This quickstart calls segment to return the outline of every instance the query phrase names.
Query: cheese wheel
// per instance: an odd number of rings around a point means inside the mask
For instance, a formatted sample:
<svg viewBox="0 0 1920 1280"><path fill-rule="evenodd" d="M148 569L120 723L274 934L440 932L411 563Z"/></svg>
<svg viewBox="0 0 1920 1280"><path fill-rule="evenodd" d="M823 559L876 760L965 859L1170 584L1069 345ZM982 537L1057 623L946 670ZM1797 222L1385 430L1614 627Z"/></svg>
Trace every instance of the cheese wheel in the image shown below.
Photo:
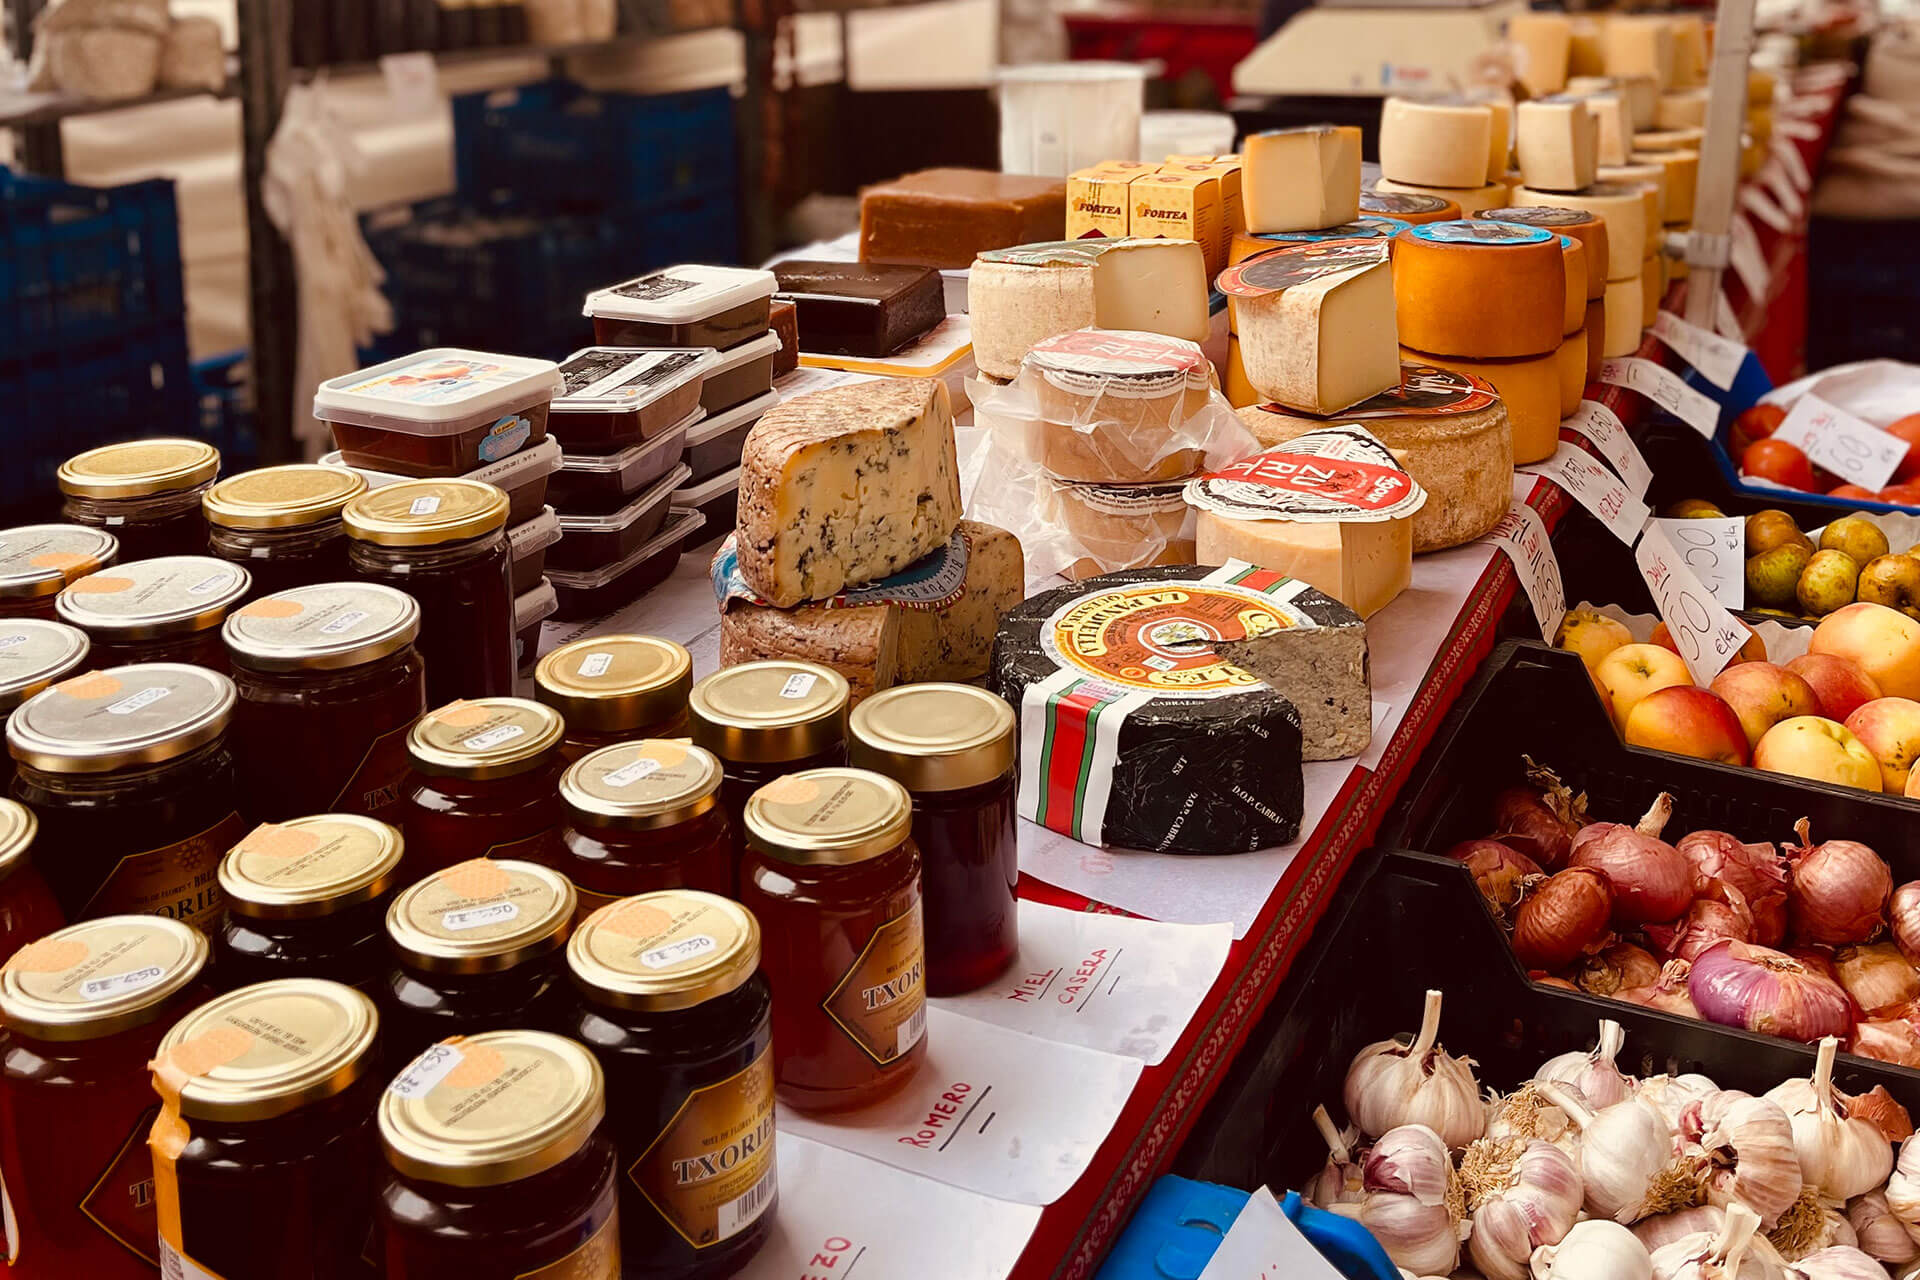
<svg viewBox="0 0 1920 1280"><path fill-rule="evenodd" d="M1578 240L1584 245L1583 265L1586 276L1579 297L1583 300L1599 299L1604 296L1610 257L1606 223L1598 215L1579 209L1537 205L1517 205L1509 208L1489 211L1483 215L1485 219L1534 226Z"/></svg>
<svg viewBox="0 0 1920 1280"><path fill-rule="evenodd" d="M1494 122L1491 107L1459 98L1421 99L1390 97L1383 104L1380 124L1379 149L1381 174L1392 181L1451 188L1473 188L1487 183Z"/></svg>
<svg viewBox="0 0 1920 1280"><path fill-rule="evenodd" d="M1587 353L1587 336L1583 330L1570 334L1556 351L1556 366L1560 381L1559 411L1562 419L1574 414L1583 398L1586 383Z"/></svg>
<svg viewBox="0 0 1920 1280"><path fill-rule="evenodd" d="M1025 354L1018 384L1034 396L1039 418L1031 423L1025 452L1048 473L1062 480L1101 483L1145 483L1176 480L1204 469L1205 457L1191 425L1208 406L1212 389L1212 366L1198 345L1157 334L1101 329L1084 329L1044 339Z"/></svg>
<svg viewBox="0 0 1920 1280"><path fill-rule="evenodd" d="M1585 347L1586 363L1585 383L1590 384L1598 380L1601 363L1604 358L1604 340L1606 329L1606 316L1604 297L1590 300L1586 308L1586 322L1582 329L1588 339Z"/></svg>
<svg viewBox="0 0 1920 1280"><path fill-rule="evenodd" d="M1699 152L1682 149L1662 152L1636 151L1632 159L1635 164L1658 164L1665 170L1665 179L1663 184L1664 204L1663 218L1668 225L1691 222L1698 179Z"/></svg>
<svg viewBox="0 0 1920 1280"><path fill-rule="evenodd" d="M1503 207L1511 203L1509 188L1503 183L1492 183L1474 188L1451 188L1400 182L1383 177L1374 182L1373 189L1379 193L1422 194L1450 200L1459 205L1462 216L1470 218L1487 209Z"/></svg>
<svg viewBox="0 0 1920 1280"><path fill-rule="evenodd" d="M1654 127L1660 130L1669 130L1691 128L1704 128L1708 97L1707 90L1695 88L1661 94L1656 105Z"/></svg>
<svg viewBox="0 0 1920 1280"><path fill-rule="evenodd" d="M1750 106L1771 103L1775 97L1777 81L1774 73L1760 68L1750 68L1748 72L1747 93L1747 101Z"/></svg>
<svg viewBox="0 0 1920 1280"><path fill-rule="evenodd" d="M1349 222L1338 226L1319 230L1283 232L1239 232L1233 236L1229 251L1229 265L1235 265L1249 258L1287 244L1314 243L1339 239L1385 239L1396 233L1397 228L1387 228L1373 223Z"/></svg>
<svg viewBox="0 0 1920 1280"><path fill-rule="evenodd" d="M1515 188L1523 185L1524 181L1521 171L1517 169L1509 169L1499 180L1498 184L1503 186L1510 192Z"/></svg>
<svg viewBox="0 0 1920 1280"><path fill-rule="evenodd" d="M1636 187L1640 190L1646 238L1646 251L1650 253L1658 251L1665 222L1662 195L1657 185L1646 182L1629 183L1609 184Z"/></svg>
<svg viewBox="0 0 1920 1280"><path fill-rule="evenodd" d="M1598 161L1599 122L1586 101L1563 95L1520 104L1517 110L1516 146L1519 168L1526 186L1552 190L1579 190L1593 183Z"/></svg>
<svg viewBox="0 0 1920 1280"><path fill-rule="evenodd" d="M1423 352L1479 358L1509 358L1552 352L1564 335L1566 265L1558 237L1548 231L1511 223L1484 221L1462 221L1418 226L1396 236L1392 245L1396 324L1401 342Z"/></svg>
<svg viewBox="0 0 1920 1280"><path fill-rule="evenodd" d="M1359 200L1359 210L1363 216L1370 215L1395 219L1411 225L1459 219L1462 215L1461 207L1456 200L1432 195L1391 193L1374 190L1362 191Z"/></svg>
<svg viewBox="0 0 1920 1280"><path fill-rule="evenodd" d="M1667 167L1655 162L1635 162L1622 165L1601 165L1598 171L1598 181L1616 184L1652 187L1655 193L1654 206L1662 226L1668 220L1666 183Z"/></svg>
<svg viewBox="0 0 1920 1280"><path fill-rule="evenodd" d="M1185 480L1165 484L1105 485L1063 482L1041 474L1035 481L1035 513L1077 558L1060 572L1072 582L1103 573L1160 565L1194 563L1193 514L1184 499Z"/></svg>
<svg viewBox="0 0 1920 1280"><path fill-rule="evenodd" d="M1565 235L1559 237L1564 273L1564 291L1562 335L1570 335L1580 330L1584 324L1587 280L1586 251L1583 242Z"/></svg>
<svg viewBox="0 0 1920 1280"><path fill-rule="evenodd" d="M1597 183L1581 191L1568 193L1524 187L1515 191L1513 205L1542 205L1580 209L1602 218L1606 223L1609 251L1607 276L1610 281L1637 275L1647 252L1648 219L1646 194L1640 188Z"/></svg>
<svg viewBox="0 0 1920 1280"><path fill-rule="evenodd" d="M1637 273L1630 278L1610 281L1607 290L1603 337L1603 355L1609 358L1633 355L1641 343L1643 304L1643 277Z"/></svg>
<svg viewBox="0 0 1920 1280"><path fill-rule="evenodd" d="M1646 259L1642 274L1642 303L1640 322L1643 328L1651 327L1658 314L1660 301L1664 295L1663 255L1653 254Z"/></svg>
<svg viewBox="0 0 1920 1280"><path fill-rule="evenodd" d="M1557 348L1542 355L1516 360L1482 360L1431 355L1403 348L1403 360L1424 363L1478 378L1492 385L1506 407L1513 444L1513 465L1525 465L1551 457L1557 448L1561 398L1561 375Z"/></svg>
<svg viewBox="0 0 1920 1280"><path fill-rule="evenodd" d="M1679 150L1698 150L1704 134L1702 129L1695 128L1645 131L1636 133L1634 140L1635 149L1642 152Z"/></svg>
<svg viewBox="0 0 1920 1280"><path fill-rule="evenodd" d="M1560 91L1567 83L1573 33L1573 20L1563 13L1520 12L1509 17L1507 24L1507 39L1515 54L1515 74L1531 98L1537 98Z"/></svg>
<svg viewBox="0 0 1920 1280"><path fill-rule="evenodd" d="M1592 94L1584 100L1598 122L1597 161L1600 165L1624 164L1631 151L1634 132L1630 113L1624 96L1617 93Z"/></svg>
<svg viewBox="0 0 1920 1280"><path fill-rule="evenodd" d="M1666 258L1666 272L1668 281L1682 281L1688 279L1690 272L1689 264L1685 258Z"/></svg>

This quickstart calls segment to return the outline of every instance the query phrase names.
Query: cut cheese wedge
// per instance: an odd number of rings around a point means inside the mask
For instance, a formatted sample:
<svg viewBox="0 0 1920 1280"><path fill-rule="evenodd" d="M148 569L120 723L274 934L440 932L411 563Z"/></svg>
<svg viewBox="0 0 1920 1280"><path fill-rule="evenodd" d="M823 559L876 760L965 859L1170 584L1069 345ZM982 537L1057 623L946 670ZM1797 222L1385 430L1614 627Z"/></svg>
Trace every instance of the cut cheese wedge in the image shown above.
<svg viewBox="0 0 1920 1280"><path fill-rule="evenodd" d="M1517 109L1516 148L1519 168L1528 188L1574 192L1592 184L1597 170L1600 125L1587 100L1562 96L1521 103Z"/></svg>
<svg viewBox="0 0 1920 1280"><path fill-rule="evenodd" d="M1317 125L1250 134L1245 140L1242 179L1242 212L1247 230L1255 233L1312 230L1354 221L1358 214L1361 156L1361 130L1352 126Z"/></svg>
<svg viewBox="0 0 1920 1280"><path fill-rule="evenodd" d="M1421 99L1390 97L1383 104L1380 126L1379 155L1382 176L1393 181L1447 188L1472 188L1487 184L1491 172L1504 172L1490 169L1489 158L1493 149L1494 113L1487 105L1458 98Z"/></svg>
<svg viewBox="0 0 1920 1280"><path fill-rule="evenodd" d="M1509 198L1509 188L1502 182L1489 183L1478 187L1456 188L1423 185L1391 180L1382 176L1373 183L1375 192L1429 195L1450 200L1458 204L1463 217L1472 217L1487 209L1503 207L1513 202Z"/></svg>
<svg viewBox="0 0 1920 1280"><path fill-rule="evenodd" d="M1606 93L1589 96L1586 101L1598 124L1596 157L1600 166L1624 164L1631 152L1634 131L1629 108L1623 95L1616 93Z"/></svg>
<svg viewBox="0 0 1920 1280"><path fill-rule="evenodd" d="M1559 92L1567 83L1573 33L1573 19L1563 14L1536 12L1519 12L1508 18L1507 37L1516 54L1516 75L1530 97L1536 98Z"/></svg>
<svg viewBox="0 0 1920 1280"><path fill-rule="evenodd" d="M1285 246L1227 269L1217 282L1234 305L1243 364L1249 382L1264 398L1316 413L1333 413L1399 383L1393 280L1386 241L1353 239Z"/></svg>
<svg viewBox="0 0 1920 1280"><path fill-rule="evenodd" d="M1354 610L1363 619L1385 607L1411 583L1412 548L1411 517L1387 522L1310 524L1264 520L1234 520L1202 510L1196 524L1196 561L1207 565L1241 560L1302 580Z"/></svg>
<svg viewBox="0 0 1920 1280"><path fill-rule="evenodd" d="M1647 251L1648 226L1646 197L1640 188L1609 184L1595 184L1581 191L1562 192L1526 187L1516 189L1512 203L1516 205L1542 205L1583 210L1604 219L1607 228L1608 260L1607 279L1611 281L1638 275Z"/></svg>
<svg viewBox="0 0 1920 1280"><path fill-rule="evenodd" d="M1399 341L1424 352L1479 358L1508 358L1552 353L1565 334L1567 268L1559 237L1543 229L1506 222L1465 220L1412 227L1393 240L1393 280Z"/></svg>
<svg viewBox="0 0 1920 1280"><path fill-rule="evenodd" d="M1676 50L1671 20L1663 16L1634 16L1620 15L1609 18L1602 30L1601 41L1606 74L1617 76L1650 76L1663 92L1672 89L1675 79Z"/></svg>
<svg viewBox="0 0 1920 1280"><path fill-rule="evenodd" d="M1585 249L1582 259L1585 277L1578 295L1583 301L1603 298L1610 260L1605 221L1598 216L1583 210L1544 205L1517 205L1504 209L1488 211L1484 216L1488 220L1517 223L1536 227L1580 241Z"/></svg>
<svg viewBox="0 0 1920 1280"><path fill-rule="evenodd" d="M1433 355L1403 348L1406 361L1429 364L1484 380L1496 389L1507 411L1512 440L1514 465L1523 465L1544 460L1556 451L1561 418L1562 380L1558 347L1541 356L1515 360L1481 360Z"/></svg>
<svg viewBox="0 0 1920 1280"><path fill-rule="evenodd" d="M1708 45L1704 18L1697 15L1669 17L1674 53L1672 88L1682 90L1705 84L1708 69L1707 50Z"/></svg>

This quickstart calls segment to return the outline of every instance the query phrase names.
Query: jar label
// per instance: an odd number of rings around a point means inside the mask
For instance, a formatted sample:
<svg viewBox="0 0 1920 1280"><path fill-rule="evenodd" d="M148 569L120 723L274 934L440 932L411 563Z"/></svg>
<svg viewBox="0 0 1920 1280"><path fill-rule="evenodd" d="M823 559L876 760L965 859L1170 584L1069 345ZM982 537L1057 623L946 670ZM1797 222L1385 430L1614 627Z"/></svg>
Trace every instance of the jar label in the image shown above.
<svg viewBox="0 0 1920 1280"><path fill-rule="evenodd" d="M607 1219L584 1244L560 1260L517 1275L514 1280L619 1280L621 1267L617 1207L610 1207Z"/></svg>
<svg viewBox="0 0 1920 1280"><path fill-rule="evenodd" d="M580 663L577 674L583 678L598 678L604 676L613 663L614 655L607 652L597 651L588 654Z"/></svg>
<svg viewBox="0 0 1920 1280"><path fill-rule="evenodd" d="M862 953L823 1004L825 1011L874 1062L885 1067L905 1054L919 1042L925 1031L924 939L921 901L917 898L909 910L877 928Z"/></svg>
<svg viewBox="0 0 1920 1280"><path fill-rule="evenodd" d="M166 916L210 933L217 928L225 900L218 884L218 866L226 852L240 841L247 829L237 813L230 813L213 827L178 843L121 858L77 916L79 920L119 914L146 914Z"/></svg>
<svg viewBox="0 0 1920 1280"><path fill-rule="evenodd" d="M526 731L523 725L516 723L504 723L483 731L465 739L460 745L466 749L478 752L488 750L514 740L524 735Z"/></svg>
<svg viewBox="0 0 1920 1280"><path fill-rule="evenodd" d="M172 689L157 685L146 688L135 694L108 705L106 709L109 714L123 716L132 714L167 697Z"/></svg>
<svg viewBox="0 0 1920 1280"><path fill-rule="evenodd" d="M381 817L386 810L399 803L401 787L410 769L406 743L413 723L404 723L374 739L368 746L360 761L338 791L331 806L331 811Z"/></svg>
<svg viewBox="0 0 1920 1280"><path fill-rule="evenodd" d="M105 1233L151 1267L160 1265L155 1249L158 1233L155 1194L155 1172L147 1138L159 1111L158 1105L144 1109L114 1157L94 1182L79 1206L82 1213Z"/></svg>
<svg viewBox="0 0 1920 1280"><path fill-rule="evenodd" d="M652 1206L694 1249L710 1247L738 1234L771 1209L776 1199L774 1080L770 1047L749 1066L728 1079L692 1091L656 1139L626 1173Z"/></svg>
<svg viewBox="0 0 1920 1280"><path fill-rule="evenodd" d="M510 455L520 449L531 436L531 424L529 420L516 414L501 418L491 427L488 434L481 439L477 449L478 458L484 462L491 462Z"/></svg>
<svg viewBox="0 0 1920 1280"><path fill-rule="evenodd" d="M659 771L664 765L660 760L643 757L603 775L602 780L607 786L623 788L646 778Z"/></svg>
<svg viewBox="0 0 1920 1280"><path fill-rule="evenodd" d="M806 697L812 690L817 681L817 677L809 673L802 672L791 675L779 691L779 696L784 699L797 699Z"/></svg>
<svg viewBox="0 0 1920 1280"><path fill-rule="evenodd" d="M455 1043L441 1042L429 1047L389 1084L387 1092L397 1097L410 1099L425 1096L464 1060L464 1053Z"/></svg>
<svg viewBox="0 0 1920 1280"><path fill-rule="evenodd" d="M163 1238L160 1242L160 1267L163 1280L223 1280L218 1275L203 1268L192 1259L181 1253Z"/></svg>
<svg viewBox="0 0 1920 1280"><path fill-rule="evenodd" d="M463 932L492 925L507 923L517 918L520 912L516 903L509 901L499 901L476 907L447 912L442 915L440 923L443 929L449 932Z"/></svg>

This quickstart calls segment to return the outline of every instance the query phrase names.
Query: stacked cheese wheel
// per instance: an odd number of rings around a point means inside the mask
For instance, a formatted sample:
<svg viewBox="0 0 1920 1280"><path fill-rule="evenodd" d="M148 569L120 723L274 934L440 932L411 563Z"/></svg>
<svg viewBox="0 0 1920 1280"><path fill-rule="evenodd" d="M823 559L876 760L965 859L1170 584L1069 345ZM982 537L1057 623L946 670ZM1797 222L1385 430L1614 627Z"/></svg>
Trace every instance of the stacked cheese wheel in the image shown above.
<svg viewBox="0 0 1920 1280"><path fill-rule="evenodd" d="M1427 224L1404 231L1394 239L1392 280L1398 333L1406 359L1473 375L1493 385L1504 401L1511 429L1514 463L1538 462L1555 452L1559 420L1577 406L1586 368L1585 344L1577 332L1585 322L1586 248L1584 241L1525 223L1468 220Z"/></svg>
<svg viewBox="0 0 1920 1280"><path fill-rule="evenodd" d="M1577 191L1560 191L1526 186L1515 191L1515 203L1566 208L1593 214L1605 222L1609 249L1602 352L1607 357L1631 355L1638 347L1642 330L1652 323L1664 287L1663 256L1658 252L1663 229L1660 191L1651 184L1598 182Z"/></svg>
<svg viewBox="0 0 1920 1280"><path fill-rule="evenodd" d="M1584 365L1578 388L1562 386L1563 396L1570 390L1574 392L1571 405L1563 398L1562 417L1577 407L1578 391L1598 377L1606 330L1605 301L1610 250L1606 222L1596 215L1583 210L1553 206L1518 205L1486 213L1486 219L1539 228L1580 243L1579 253L1564 252L1563 264L1568 268L1564 318L1564 337L1576 350L1561 353L1571 362L1576 351Z"/></svg>
<svg viewBox="0 0 1920 1280"><path fill-rule="evenodd" d="M1507 35L1519 81L1532 98L1561 92L1582 77L1604 76L1619 80L1646 80L1658 95L1705 86L1710 35L1701 15L1622 15L1521 12L1508 19Z"/></svg>
<svg viewBox="0 0 1920 1280"><path fill-rule="evenodd" d="M1386 194L1425 194L1456 203L1466 217L1509 203L1507 181L1514 123L1513 103L1503 97L1477 100L1460 97L1405 98L1389 97L1383 105L1380 130L1380 176L1373 189Z"/></svg>

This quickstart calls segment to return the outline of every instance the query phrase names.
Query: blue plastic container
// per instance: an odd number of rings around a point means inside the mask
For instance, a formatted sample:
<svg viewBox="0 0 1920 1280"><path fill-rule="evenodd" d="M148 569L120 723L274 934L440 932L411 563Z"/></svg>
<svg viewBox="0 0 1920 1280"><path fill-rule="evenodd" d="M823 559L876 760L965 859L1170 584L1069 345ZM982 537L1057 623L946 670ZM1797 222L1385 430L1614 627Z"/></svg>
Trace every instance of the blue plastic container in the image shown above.
<svg viewBox="0 0 1920 1280"><path fill-rule="evenodd" d="M1251 1196L1245 1191L1168 1175L1158 1180L1140 1205L1097 1275L1097 1280L1197 1280ZM1398 1280L1399 1273L1377 1241L1356 1221L1306 1205L1296 1192L1287 1192L1280 1200L1281 1209L1334 1268L1349 1280Z"/></svg>

